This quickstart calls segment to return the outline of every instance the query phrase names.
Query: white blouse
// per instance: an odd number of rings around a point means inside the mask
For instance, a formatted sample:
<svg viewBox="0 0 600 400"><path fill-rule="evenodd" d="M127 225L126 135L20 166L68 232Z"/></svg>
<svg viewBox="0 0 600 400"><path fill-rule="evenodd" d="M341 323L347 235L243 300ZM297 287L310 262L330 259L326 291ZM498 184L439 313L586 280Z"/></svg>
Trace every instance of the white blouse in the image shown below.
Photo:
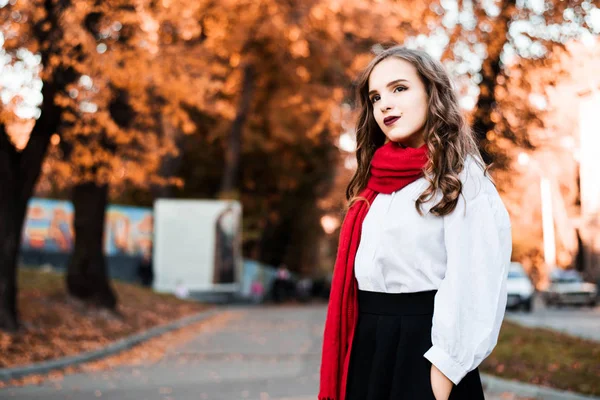
<svg viewBox="0 0 600 400"><path fill-rule="evenodd" d="M361 239L355 260L355 273L360 290L390 293L400 293L436 290L432 329L432 347L423 355L454 383L458 384L467 373L477 367L491 352L496 345L507 301L506 282L512 249L511 226L508 214L494 185L470 155L460 176L463 186L463 192L454 211L441 218L427 213L441 198L441 194L422 206L424 215L420 217L415 208L415 201L428 185L424 177L391 194L378 194L363 221Z"/></svg>

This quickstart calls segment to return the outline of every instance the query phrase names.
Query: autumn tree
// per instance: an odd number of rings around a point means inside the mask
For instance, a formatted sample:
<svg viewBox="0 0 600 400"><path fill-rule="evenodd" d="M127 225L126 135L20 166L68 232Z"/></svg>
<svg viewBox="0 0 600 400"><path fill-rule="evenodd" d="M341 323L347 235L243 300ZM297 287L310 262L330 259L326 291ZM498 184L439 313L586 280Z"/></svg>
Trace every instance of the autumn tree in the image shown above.
<svg viewBox="0 0 600 400"><path fill-rule="evenodd" d="M15 137L9 134L11 124L15 124L14 109L20 101L17 97L7 105L1 105L0 122L0 172L3 182L0 194L0 240L2 244L0 252L0 329L15 331L18 327L16 296L16 266L22 228L25 216L27 204L39 175L42 162L52 135L58 130L64 110L56 100L76 78L75 69L66 60L73 60L78 58L81 50L65 36L64 14L70 5L70 1L24 1L0 8L0 18L3 22L2 29L5 51L11 56L14 63L19 55L18 49L26 49L40 55L40 64L44 66L41 73L43 99L40 108L40 116L34 122L23 147L15 147Z"/></svg>
<svg viewBox="0 0 600 400"><path fill-rule="evenodd" d="M145 112L144 94L145 82L136 81L133 71L145 73L143 51L135 51L140 29L136 9L125 4L105 2L95 5L79 2L71 8L70 33L79 38L85 57L80 60L79 70L81 74L78 87L72 89L71 96L64 99L69 111L61 133L61 146L64 158L61 172L68 172L69 178L63 181L72 185L72 199L74 210L75 244L66 275L67 290L71 295L96 305L112 309L116 307L116 298L109 282L103 248L105 213L108 202L109 187L116 182L127 184L134 179L142 179L156 169L158 153L150 144L154 139L151 128L145 133L133 124L137 112ZM129 53L132 49L136 60ZM130 101L133 96L137 103Z"/></svg>
<svg viewBox="0 0 600 400"><path fill-rule="evenodd" d="M570 1L518 2L507 0L491 2L448 2L431 5L442 18L442 26L435 26L431 33L443 32L448 41L443 58L458 82L458 87L467 105L474 99L470 116L473 129L480 140L486 161L493 161L495 177L513 216L534 212L536 202L527 202L527 211L516 208L521 207L524 183L528 188L540 186L534 182L516 182L520 175L516 159L519 153L530 153L550 147L560 140L560 136L553 136L551 127L547 125L548 110L538 105L546 100L545 88L555 86L565 75L561 65L556 56L564 51L566 42L582 39L589 41L599 30L592 17L599 10L592 1ZM536 254L535 259L541 254L541 234L537 240L515 243L519 258L528 253L524 259ZM519 228L519 223L529 218L515 219L515 231L524 232L532 226ZM568 236L573 229L561 223L556 227ZM569 264L561 256L560 265ZM575 179L569 184L575 185Z"/></svg>
<svg viewBox="0 0 600 400"><path fill-rule="evenodd" d="M14 144L15 139L6 133L15 122L14 109L3 109L0 127L0 160L7 183L0 202L1 224L0 239L6 244L0 257L0 328L15 330L18 325L16 306L16 261L25 211L51 138L55 157L51 175L58 184L74 186L76 245L67 275L67 286L71 294L105 307L114 307L115 299L108 282L102 250L102 234L108 189L111 184L126 185L144 185L164 181L155 174L162 156L175 152L170 138L156 135L154 110L149 106L155 98L151 94L156 82L152 81L156 38L155 25L143 2L116 1L108 3L53 1L38 2L32 1L11 4L0 10L9 22L2 28L6 38L5 49L16 54L26 48L40 55L41 74L43 82L41 111L21 151ZM176 126L183 125L179 109L167 100L161 107L162 116Z"/></svg>
<svg viewBox="0 0 600 400"><path fill-rule="evenodd" d="M506 168L510 160L501 146L505 139L520 147L531 149L532 145L528 137L528 122L540 123L539 113L534 110L520 107L523 118L519 124L512 124L510 129L503 118L503 109L498 108L497 90L504 85L510 72L509 66L524 61L532 60L534 65L543 65L552 57L553 51L563 49L568 40L589 36L598 33L598 26L594 26L592 15L598 10L593 1L567 1L524 2L520 4L513 0L504 0L493 2L460 2L435 5L436 12L442 17L443 26L435 26L434 30L442 30L447 34L448 42L443 57L450 69L459 78L459 84L466 95L472 96L467 87L476 84L478 89L472 116L472 125L485 150L489 162L492 158L499 168Z"/></svg>
<svg viewBox="0 0 600 400"><path fill-rule="evenodd" d="M221 2L218 7L201 9L198 14L205 36L197 50L208 64L204 70L209 71L215 100L211 105L196 110L195 117L200 133L186 138L181 170L187 185L181 195L190 195L240 199L244 207L245 254L273 265L285 261L295 270L307 272L313 267L322 230L319 220L322 212L316 201L329 190L335 171L339 125L332 116L348 98L350 85L361 62L370 56L373 45L380 42L400 42L410 33L416 34L421 24L426 24L430 11L425 4L414 6L409 13L403 3L367 4L360 2L313 1L298 3L267 0L249 2L239 1Z"/></svg>
<svg viewBox="0 0 600 400"><path fill-rule="evenodd" d="M503 118L499 122L500 130L509 129L518 136L526 136L531 145L527 147L519 147L506 138L496 138L497 144L513 161L511 171L500 171L496 173L499 183L510 188L504 195L505 203L514 216L514 246L513 253L517 259L526 261L537 267L544 266L540 179L547 179L551 187L552 216L555 227L556 265L563 268L574 267L578 252L584 252L590 236L594 233L585 226L594 220L582 213L579 182L580 117L579 106L582 94L593 88L594 81L589 79L600 61L597 51L591 45L587 52L585 44L570 40L564 49L557 48L543 60L526 60L507 66L506 80L497 89L498 107L503 111ZM592 280L593 264L585 267ZM578 245L578 232L583 241ZM576 228L575 220L583 221ZM539 271L542 278L547 271Z"/></svg>
<svg viewBox="0 0 600 400"><path fill-rule="evenodd" d="M574 1L518 2L508 0L504 1L450 2L433 2L428 5L434 14L425 19L428 23L419 27L417 35L410 33L404 43L410 46L426 49L435 55L439 54L453 76L464 107L472 112L468 114L473 128L480 140L487 161L494 160L494 174L506 200L509 196L518 197L524 195L514 185L512 179L517 175L514 166L517 154L522 150L528 152L539 146L558 141L558 137L547 136L543 141L539 140L538 133L544 130L547 110L535 107L527 95L543 86L540 81L534 89L526 80L545 70L542 75L548 85L554 85L560 79L561 69L553 55L561 51L567 41L579 38L588 39L598 32L598 26L593 25L593 16L598 10L596 5L589 1ZM337 215L330 205L340 203L329 197L323 201L331 208L329 217ZM520 246L520 254L529 253ZM534 247L539 248L542 240L538 240ZM560 224L559 229L566 231L566 227ZM340 170L345 173L345 167L340 165ZM515 197L515 203L522 203Z"/></svg>

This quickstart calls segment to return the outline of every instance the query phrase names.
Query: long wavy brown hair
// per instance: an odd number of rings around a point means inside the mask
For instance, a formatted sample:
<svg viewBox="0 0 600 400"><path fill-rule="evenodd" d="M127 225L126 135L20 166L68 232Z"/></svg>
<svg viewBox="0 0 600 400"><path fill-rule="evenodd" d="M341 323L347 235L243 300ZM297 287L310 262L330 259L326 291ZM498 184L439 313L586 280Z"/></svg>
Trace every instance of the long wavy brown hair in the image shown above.
<svg viewBox="0 0 600 400"><path fill-rule="evenodd" d="M424 177L430 184L416 201L415 206L418 212L422 215L421 205L430 200L440 191L444 197L429 210L433 215L442 216L451 213L455 208L462 190L462 185L459 175L463 169L467 155L473 155L476 161L487 171L472 132L459 106L457 97L448 74L443 65L424 51L398 46L394 46L379 53L362 72L355 83L354 102L360 113L356 124L356 155L358 167L346 190L346 197L349 208L356 200L366 200L358 195L367 186L371 161L376 150L385 143L386 137L379 127L373 115L373 107L369 99L369 78L375 66L388 57L395 57L411 63L416 69L425 87L428 97L428 110L424 130L424 138L429 154L429 160L424 168Z"/></svg>

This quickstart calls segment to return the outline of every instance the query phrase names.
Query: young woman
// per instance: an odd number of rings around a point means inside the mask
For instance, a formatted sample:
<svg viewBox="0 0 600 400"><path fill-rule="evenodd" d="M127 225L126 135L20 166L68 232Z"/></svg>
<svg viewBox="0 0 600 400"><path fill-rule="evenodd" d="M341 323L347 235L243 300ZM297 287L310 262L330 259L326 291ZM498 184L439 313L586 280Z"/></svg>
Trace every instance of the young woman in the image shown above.
<svg viewBox="0 0 600 400"><path fill-rule="evenodd" d="M475 142L462 114L448 75L441 63L424 52L397 46L383 51L367 67L358 81L356 95L360 112L356 131L358 168L346 191L349 207L341 231L324 336L319 399L336 400L478 400L484 397L477 367L495 346L506 305L506 277L512 249L509 216L486 170Z"/></svg>

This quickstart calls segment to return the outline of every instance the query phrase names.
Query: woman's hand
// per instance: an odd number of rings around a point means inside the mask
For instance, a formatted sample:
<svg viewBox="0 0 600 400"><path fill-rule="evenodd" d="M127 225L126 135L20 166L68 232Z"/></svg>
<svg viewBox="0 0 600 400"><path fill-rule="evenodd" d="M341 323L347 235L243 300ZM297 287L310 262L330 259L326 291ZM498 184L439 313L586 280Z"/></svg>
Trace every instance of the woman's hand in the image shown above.
<svg viewBox="0 0 600 400"><path fill-rule="evenodd" d="M453 387L453 382L446 377L436 366L432 364L430 377L431 381L432 389L436 400L448 400L450 394Z"/></svg>

